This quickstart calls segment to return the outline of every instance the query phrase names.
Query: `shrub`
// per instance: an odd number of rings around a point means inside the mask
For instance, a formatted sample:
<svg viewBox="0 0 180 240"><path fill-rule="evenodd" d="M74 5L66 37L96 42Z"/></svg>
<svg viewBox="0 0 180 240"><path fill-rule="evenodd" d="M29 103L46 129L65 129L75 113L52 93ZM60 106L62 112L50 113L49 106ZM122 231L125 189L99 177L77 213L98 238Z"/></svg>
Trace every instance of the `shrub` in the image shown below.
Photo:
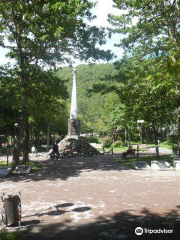
<svg viewBox="0 0 180 240"><path fill-rule="evenodd" d="M85 137L88 142L93 143L99 143L100 142L98 137Z"/></svg>
<svg viewBox="0 0 180 240"><path fill-rule="evenodd" d="M2 154L6 153L6 148L4 147L0 147L0 153L4 153Z"/></svg>
<svg viewBox="0 0 180 240"><path fill-rule="evenodd" d="M120 140L118 140L112 144L112 147L121 147L122 145L122 141Z"/></svg>
<svg viewBox="0 0 180 240"><path fill-rule="evenodd" d="M112 146L112 140L109 138L105 138L107 139L103 139L103 147L108 148Z"/></svg>
<svg viewBox="0 0 180 240"><path fill-rule="evenodd" d="M25 231L10 232L10 233L3 231L0 233L0 239L3 240L22 240L23 236L25 235Z"/></svg>

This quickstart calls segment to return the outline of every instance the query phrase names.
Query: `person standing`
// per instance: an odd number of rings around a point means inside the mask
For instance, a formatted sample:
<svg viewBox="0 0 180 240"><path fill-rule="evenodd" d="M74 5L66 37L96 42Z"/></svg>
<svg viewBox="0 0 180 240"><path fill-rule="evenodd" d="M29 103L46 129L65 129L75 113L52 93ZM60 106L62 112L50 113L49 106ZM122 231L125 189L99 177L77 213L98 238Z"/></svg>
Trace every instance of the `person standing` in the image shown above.
<svg viewBox="0 0 180 240"><path fill-rule="evenodd" d="M56 141L53 145L53 150L54 156L57 160L59 157L59 152L57 143Z"/></svg>
<svg viewBox="0 0 180 240"><path fill-rule="evenodd" d="M31 149L32 155L35 156L36 156L36 149L34 144Z"/></svg>

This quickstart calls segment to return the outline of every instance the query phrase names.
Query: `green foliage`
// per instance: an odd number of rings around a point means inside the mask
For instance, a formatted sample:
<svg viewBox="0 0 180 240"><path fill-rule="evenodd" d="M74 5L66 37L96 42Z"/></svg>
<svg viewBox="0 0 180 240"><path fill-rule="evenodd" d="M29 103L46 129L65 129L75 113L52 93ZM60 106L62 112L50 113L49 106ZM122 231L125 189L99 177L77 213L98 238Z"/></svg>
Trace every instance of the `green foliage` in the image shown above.
<svg viewBox="0 0 180 240"><path fill-rule="evenodd" d="M179 26L179 20L180 16L179 11L180 6L178 1L150 1L140 0L137 1L113 0L117 8L125 10L121 16L109 15L109 20L113 27L110 32L123 34L124 38L122 37L119 45L124 48L124 58L115 64L118 72L113 78L109 79L108 85L106 81L97 82L93 87L95 92L107 93L111 94L110 99L116 93L118 101L113 101L120 103L123 109L117 111L109 99L106 106L107 111L104 116L108 116L105 120L107 124L104 125L104 130L108 125L109 130L116 126L119 119L119 125L127 130L128 135L132 135L137 127L137 120L142 118L145 122L143 126L153 130L156 145L158 141L158 130L160 126L167 126L173 121L177 121L177 115L170 114L179 108L180 99L179 82L179 52L180 44L179 39L180 35Z"/></svg>
<svg viewBox="0 0 180 240"><path fill-rule="evenodd" d="M6 148L4 147L0 147L0 153L6 153Z"/></svg>
<svg viewBox="0 0 180 240"><path fill-rule="evenodd" d="M105 137L102 139L103 145L103 147L106 148L110 148L112 146L112 142L113 143L111 138L109 137Z"/></svg>
<svg viewBox="0 0 180 240"><path fill-rule="evenodd" d="M29 160L28 165L31 165L33 170L39 170L37 169L42 168L43 164L39 162L36 162L30 161ZM7 165L7 161L0 161L0 167L8 166ZM8 163L9 166L13 166L12 165L11 161L10 163ZM19 163L22 164L24 163Z"/></svg>
<svg viewBox="0 0 180 240"><path fill-rule="evenodd" d="M18 231L9 233L5 231L1 231L3 232L0 232L0 239L3 240L22 240L22 238L25 234L25 231Z"/></svg>
<svg viewBox="0 0 180 240"><path fill-rule="evenodd" d="M106 108L105 104L107 103L106 96L99 93L95 94L95 93L91 91L92 86L97 82L105 81L108 82L108 79L114 78L116 71L113 64L97 64L95 65L81 65L77 66L77 76L76 74L77 82L77 87L78 107L79 117L81 121L81 132L84 133L103 132L103 128L104 124L102 117L105 113L104 112ZM68 89L69 95L71 97L72 79L72 71L70 67L66 67L61 69L57 72L57 76L61 79L63 79ZM70 99L68 99L69 106L70 108Z"/></svg>
<svg viewBox="0 0 180 240"><path fill-rule="evenodd" d="M121 102L118 95L116 93L112 92L105 95L105 100L103 108L104 109L102 115L101 119L102 123L101 128L101 132L106 132L110 134L114 134L116 131L116 129L120 129L125 126L125 107Z"/></svg>
<svg viewBox="0 0 180 240"><path fill-rule="evenodd" d="M170 155L171 161L180 161L180 156L174 153L173 155L172 153L171 157ZM177 150L176 148L175 150Z"/></svg>
<svg viewBox="0 0 180 240"><path fill-rule="evenodd" d="M83 1L77 0L78 1L71 0L67 2L63 0L47 1L37 1L33 2L29 0L24 2L18 1L14 2L13 0L8 1L2 0L0 4L0 14L1 18L0 21L2 37L1 44L2 46L10 49L9 55L17 60L19 64L22 64L20 60L23 56L24 66L30 68L29 64L46 64L49 66L54 66L58 63L62 63L66 61L70 62L70 55L80 59L90 59L88 58L98 59L102 58L106 59L112 56L111 54L97 48L97 42L101 45L105 42L105 33L103 29L99 29L94 26L90 26L84 22L85 17L90 22L93 18L90 11L94 4L87 0ZM10 46L5 43L5 36L11 44L14 44L12 48L10 44Z"/></svg>
<svg viewBox="0 0 180 240"><path fill-rule="evenodd" d="M29 132L29 119L31 122L31 127L38 129L45 127L50 124L53 131L64 133L62 129L65 120L67 120L67 113L63 109L62 99L66 98L66 90L62 81L51 71L65 63L71 63L73 57L82 60L91 61L100 59L109 60L112 56L111 52L102 50L98 47L105 43L105 39L107 34L103 28L99 28L87 24L87 20L90 21L94 18L91 13L91 9L94 4L87 0L69 0L68 2L64 0L44 1L17 1L11 0L7 1L3 0L0 3L0 46L9 50L7 55L14 60L14 64L10 69L10 66L5 67L1 72L0 83L0 92L4 93L1 98L2 102L2 106L4 106L8 103L7 107L2 108L2 112L0 116L0 127L6 128L11 136L14 129L13 122L19 122L20 128L19 137L23 143L23 151L28 152ZM57 115L58 110L63 115L59 119ZM57 125L58 120L62 127L58 128ZM8 114L5 113L8 108Z"/></svg>
<svg viewBox="0 0 180 240"><path fill-rule="evenodd" d="M121 44L128 54L133 54L139 55L140 58L144 57L167 56L169 52L173 58L176 51L176 57L178 56L179 36L180 36L179 25L179 19L180 15L179 10L180 6L178 0L172 1L166 1L162 0L158 1L134 0L124 1L126 0L114 0L116 7L120 9L127 10L120 16L109 15L109 21L116 27L111 31L119 33L124 34L124 38L121 40Z"/></svg>
<svg viewBox="0 0 180 240"><path fill-rule="evenodd" d="M124 138L123 134L126 129L129 142L134 134L133 140L138 141L137 119L145 120L143 127L149 129L157 144L159 127L168 126L172 122L178 122L177 111L180 105L180 73L180 40L179 20L180 16L180 4L178 0L173 1L119 0L114 0L116 7L126 11L120 16L109 15L109 20L113 27L110 33L118 33L122 35L119 45L124 48L124 57L114 64L103 64L81 65L77 67L77 84L79 115L82 133L98 133L102 136L109 135L109 144L119 145L118 141ZM100 50L97 46L105 43L106 32L102 29L87 24L84 19L92 20L91 9L94 5L89 1L71 0L67 2L62 0L48 1L7 1L3 0L0 4L0 45L9 49L9 56L15 60L14 67L6 66L0 68L0 132L13 135L14 125L19 119L23 122L28 118L31 130L45 134L49 125L51 133L65 135L67 131L67 120L69 116L70 100L72 81L71 67L57 68L65 62L71 63L70 56L91 61L99 59L110 59L112 53Z"/></svg>
<svg viewBox="0 0 180 240"><path fill-rule="evenodd" d="M172 142L170 141L166 141L159 144L159 146L163 148L172 149Z"/></svg>
<svg viewBox="0 0 180 240"><path fill-rule="evenodd" d="M119 141L115 141L112 145L112 147L116 147L115 148L119 147L119 148L123 145L122 141L118 140Z"/></svg>
<svg viewBox="0 0 180 240"><path fill-rule="evenodd" d="M0 161L0 167L4 167L7 166L7 165L7 161ZM8 165L11 166L13 165L11 164L10 162Z"/></svg>
<svg viewBox="0 0 180 240"><path fill-rule="evenodd" d="M16 76L16 70L13 70L7 65L3 67L0 67L0 130L1 134L7 134L12 135L14 130L14 122L15 124L18 120L19 116L20 115L18 109L19 111L19 96L18 92L17 85L19 82Z"/></svg>
<svg viewBox="0 0 180 240"><path fill-rule="evenodd" d="M29 160L28 165L31 165L33 170L36 170L43 167L43 164L39 162L30 161Z"/></svg>
<svg viewBox="0 0 180 240"><path fill-rule="evenodd" d="M85 137L88 142L91 143L100 143L100 139L97 137Z"/></svg>

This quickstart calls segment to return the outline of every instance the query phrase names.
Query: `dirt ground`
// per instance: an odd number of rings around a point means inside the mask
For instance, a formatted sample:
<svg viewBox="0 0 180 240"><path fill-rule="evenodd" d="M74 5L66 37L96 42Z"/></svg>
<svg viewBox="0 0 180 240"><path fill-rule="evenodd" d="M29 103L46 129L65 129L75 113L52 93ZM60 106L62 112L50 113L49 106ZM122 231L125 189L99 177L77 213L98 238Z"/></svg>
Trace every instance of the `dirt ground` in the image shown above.
<svg viewBox="0 0 180 240"><path fill-rule="evenodd" d="M12 176L5 179L1 179L0 186L0 196L4 192L7 194L15 194L21 191L22 197L22 227L27 230L23 240L79 240L130 239L180 239L180 172L172 171L139 171L126 168L116 161L121 159L120 153L113 155L103 155L85 158L74 158L58 160L57 162L42 158L35 158L34 160L43 162L43 167L39 170L28 175L22 175ZM144 232L142 235L135 235L135 229L140 226ZM169 231L169 233L147 233L151 230L156 230Z"/></svg>

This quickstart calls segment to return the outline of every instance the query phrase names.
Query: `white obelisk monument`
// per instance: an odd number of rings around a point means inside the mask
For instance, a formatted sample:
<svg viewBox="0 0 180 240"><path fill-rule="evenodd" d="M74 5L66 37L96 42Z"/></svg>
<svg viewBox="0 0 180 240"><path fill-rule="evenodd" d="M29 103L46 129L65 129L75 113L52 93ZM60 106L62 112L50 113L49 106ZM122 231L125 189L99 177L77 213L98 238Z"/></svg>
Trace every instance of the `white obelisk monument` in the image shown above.
<svg viewBox="0 0 180 240"><path fill-rule="evenodd" d="M68 134L70 137L77 138L80 134L80 124L78 119L78 115L77 100L76 82L76 73L77 71L74 66L73 73L73 84L71 100L71 104L70 117L68 121Z"/></svg>

